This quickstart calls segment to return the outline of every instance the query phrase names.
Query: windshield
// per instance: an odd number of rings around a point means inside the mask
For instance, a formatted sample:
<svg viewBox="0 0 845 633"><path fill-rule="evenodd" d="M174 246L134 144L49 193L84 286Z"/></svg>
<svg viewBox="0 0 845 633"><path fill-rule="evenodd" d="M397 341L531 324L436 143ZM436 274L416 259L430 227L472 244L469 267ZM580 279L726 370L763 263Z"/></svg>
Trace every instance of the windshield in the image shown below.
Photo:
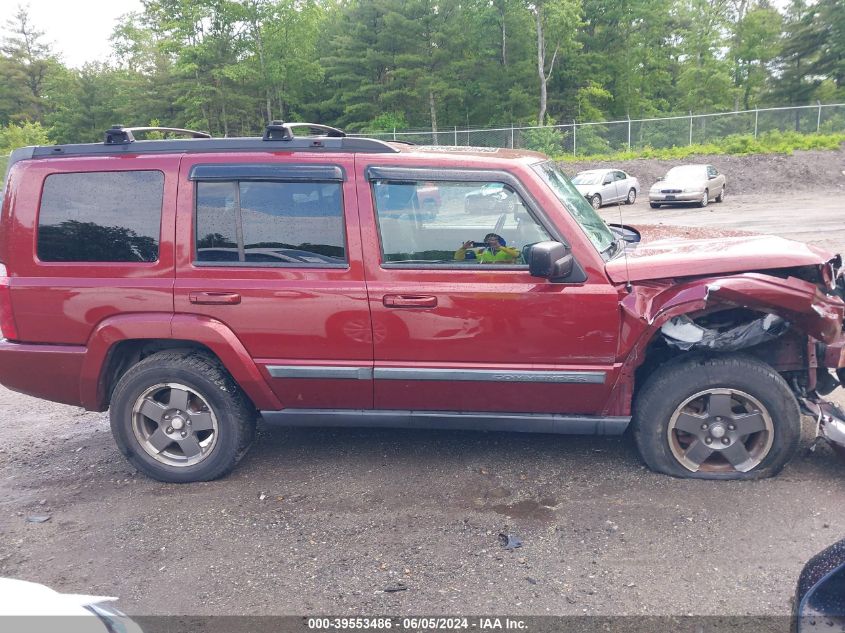
<svg viewBox="0 0 845 633"><path fill-rule="evenodd" d="M669 170L666 176L666 179L674 179L678 180L689 179L695 179L704 178L706 173L706 168L701 165L686 165L675 167Z"/></svg>
<svg viewBox="0 0 845 633"><path fill-rule="evenodd" d="M535 171L539 174L567 210L583 229L597 250L603 253L609 249L615 242L614 236L610 229L583 196L553 162L549 161L534 166Z"/></svg>
<svg viewBox="0 0 845 633"><path fill-rule="evenodd" d="M598 172L583 172L578 174L572 179L572 183L578 185L587 185L598 184L601 179L602 173Z"/></svg>

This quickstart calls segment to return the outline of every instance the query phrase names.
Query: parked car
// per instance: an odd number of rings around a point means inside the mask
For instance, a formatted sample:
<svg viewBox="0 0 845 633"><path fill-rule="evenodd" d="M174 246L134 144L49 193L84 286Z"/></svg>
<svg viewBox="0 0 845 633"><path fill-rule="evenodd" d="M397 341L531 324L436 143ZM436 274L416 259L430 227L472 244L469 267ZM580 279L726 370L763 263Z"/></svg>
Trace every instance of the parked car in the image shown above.
<svg viewBox="0 0 845 633"><path fill-rule="evenodd" d="M792 629L795 633L807 633L819 631L845 631L845 538L835 543L810 559L801 571L797 585L793 607L794 622Z"/></svg>
<svg viewBox="0 0 845 633"><path fill-rule="evenodd" d="M664 177L660 178L651 188L649 192L649 199L651 208L658 208L663 205L694 204L700 207L706 207L712 199L722 203L726 194L726 180L724 175L711 165L684 165L671 168Z"/></svg>
<svg viewBox="0 0 845 633"><path fill-rule="evenodd" d="M466 213L513 213L516 207L516 197L513 191L503 183L491 182L465 194L464 199L464 208Z"/></svg>
<svg viewBox="0 0 845 633"><path fill-rule="evenodd" d="M798 447L801 407L819 419L819 432L832 443L845 445L845 414L823 398L845 378L845 286L841 257L783 238L713 233L689 238L682 228L608 226L551 159L533 152L464 148L444 150L345 136L338 130L308 124L325 135L294 136L291 125L272 123L263 138L134 140L131 128L110 128L103 143L22 148L12 153L0 220L0 383L19 392L109 414L114 438L127 460L152 478L175 482L215 479L230 471L251 445L258 417L271 424L385 426L619 435L630 426L643 460L656 471L686 478L745 479L773 475L785 465ZM441 214L436 223L419 221L417 190L434 186L449 200L513 199L513 213ZM520 254L505 263L458 257L462 244L485 241L490 234ZM268 254L255 262L247 253Z"/></svg>
<svg viewBox="0 0 845 633"><path fill-rule="evenodd" d="M640 191L640 184L637 178L631 176L625 172L617 169L597 169L579 172L572 180L577 189L591 204L597 210L603 205L615 202L622 202L633 205Z"/></svg>

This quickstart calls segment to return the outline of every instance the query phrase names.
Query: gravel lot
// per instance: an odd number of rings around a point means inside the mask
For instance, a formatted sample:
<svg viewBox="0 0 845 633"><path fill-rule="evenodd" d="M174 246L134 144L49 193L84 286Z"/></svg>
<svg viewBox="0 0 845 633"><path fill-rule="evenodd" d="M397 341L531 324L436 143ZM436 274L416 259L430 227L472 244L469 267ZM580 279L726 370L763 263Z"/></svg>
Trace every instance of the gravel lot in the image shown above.
<svg viewBox="0 0 845 633"><path fill-rule="evenodd" d="M136 474L114 447L106 416L0 390L0 574L45 583L61 591L120 596L120 607L133 614L533 614L778 615L788 613L797 575L808 557L845 535L845 464L824 445L812 454L805 449L779 477L759 482L722 483L678 480L646 471L628 440L488 433L364 430L261 429L255 448L228 479L207 484L165 485ZM704 209L651 210L644 203L622 208L624 222L731 227L770 232L845 251L844 209L835 189L827 195L730 196L725 203ZM508 552L499 543L500 532L519 536L524 546ZM608 220L619 221L616 207L603 211ZM27 523L32 515L50 516L45 523ZM810 420L805 420L805 437L812 435Z"/></svg>

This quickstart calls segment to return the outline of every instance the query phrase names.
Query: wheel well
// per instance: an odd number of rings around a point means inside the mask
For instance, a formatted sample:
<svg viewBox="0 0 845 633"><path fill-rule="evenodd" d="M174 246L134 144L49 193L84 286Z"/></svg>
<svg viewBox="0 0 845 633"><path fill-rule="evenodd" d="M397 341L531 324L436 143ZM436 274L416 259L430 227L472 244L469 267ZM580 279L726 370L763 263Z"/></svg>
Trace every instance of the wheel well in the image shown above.
<svg viewBox="0 0 845 633"><path fill-rule="evenodd" d="M194 341L169 339L134 339L121 341L113 346L108 353L102 370L100 379L104 398L102 403L103 410L109 406L114 388L126 371L138 362L151 355L164 350L175 351L183 351L187 354L200 352L215 359L223 367L222 362L210 348Z"/></svg>
<svg viewBox="0 0 845 633"><path fill-rule="evenodd" d="M682 350L668 345L660 330L655 331L645 349L644 360L636 369L634 373L633 399L636 399L638 391L656 369L676 359L695 353L703 358L734 353L741 353L756 358L770 366L784 377L795 391L797 384L804 382L809 368L806 353L807 336L791 327L783 334L774 340L727 351L705 350ZM715 309L686 315L697 325L710 329L722 331L765 317L766 313L746 308L720 307Z"/></svg>

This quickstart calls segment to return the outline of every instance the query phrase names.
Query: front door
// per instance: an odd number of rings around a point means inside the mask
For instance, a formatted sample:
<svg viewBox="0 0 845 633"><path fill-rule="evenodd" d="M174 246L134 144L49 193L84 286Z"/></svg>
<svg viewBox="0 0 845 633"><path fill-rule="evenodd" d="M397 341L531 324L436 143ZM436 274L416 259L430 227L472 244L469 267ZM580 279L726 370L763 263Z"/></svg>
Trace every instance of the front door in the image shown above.
<svg viewBox="0 0 845 633"><path fill-rule="evenodd" d="M556 284L530 275L522 257L524 246L551 238L553 232L528 203L523 189L505 174L477 172L473 174L421 173L416 178L412 171L361 167L358 179L368 179L368 191L360 191L359 200L370 306L373 321L375 406L379 409L402 410L597 414L601 410L612 385L619 318L616 290L606 282L590 280L576 284ZM441 205L435 219L419 213L417 189L437 186ZM482 194L495 182L509 194L506 202Z"/></svg>

